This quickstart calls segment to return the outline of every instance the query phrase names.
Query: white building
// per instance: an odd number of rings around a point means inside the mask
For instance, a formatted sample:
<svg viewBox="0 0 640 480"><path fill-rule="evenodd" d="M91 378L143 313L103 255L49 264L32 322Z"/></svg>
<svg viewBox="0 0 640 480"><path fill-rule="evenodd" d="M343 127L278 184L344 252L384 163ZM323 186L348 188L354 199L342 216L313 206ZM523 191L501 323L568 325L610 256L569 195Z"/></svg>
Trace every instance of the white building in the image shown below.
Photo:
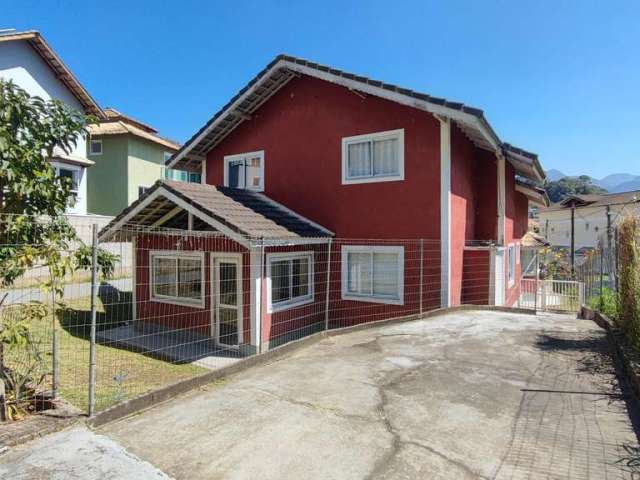
<svg viewBox="0 0 640 480"><path fill-rule="evenodd" d="M613 194L597 195L572 195L559 202L539 211L539 226L541 234L553 246L571 247L572 210L574 219L575 251L585 247L592 248L597 246L599 240L607 234L608 221L607 215L612 228L627 213L640 213L640 191L633 191Z"/></svg>
<svg viewBox="0 0 640 480"><path fill-rule="evenodd" d="M0 77L12 81L33 96L39 96L45 100L58 99L75 109L100 118L105 118L103 111L71 72L37 31L18 32L10 30L0 32ZM87 179L86 170L94 163L87 158L86 138L81 138L72 152L55 151L51 163L59 176L71 177L76 198L75 204L69 207L67 213L82 215L87 214Z"/></svg>

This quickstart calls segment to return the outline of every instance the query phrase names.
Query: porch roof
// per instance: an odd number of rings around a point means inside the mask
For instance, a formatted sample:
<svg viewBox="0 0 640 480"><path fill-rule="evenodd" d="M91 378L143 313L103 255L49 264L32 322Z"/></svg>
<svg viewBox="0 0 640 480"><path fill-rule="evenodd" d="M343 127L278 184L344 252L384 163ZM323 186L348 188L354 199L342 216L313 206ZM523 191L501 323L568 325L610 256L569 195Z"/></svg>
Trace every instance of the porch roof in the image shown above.
<svg viewBox="0 0 640 480"><path fill-rule="evenodd" d="M217 231L244 244L251 243L252 239L295 241L306 243L312 239L326 239L333 236L332 232L276 202L262 193L225 187L165 180L159 180L144 194L123 211L101 230L99 236L102 241L108 240L118 232L124 230L133 230L133 227L165 229L167 226L176 228L174 218L190 214L202 228L193 228L202 231Z"/></svg>

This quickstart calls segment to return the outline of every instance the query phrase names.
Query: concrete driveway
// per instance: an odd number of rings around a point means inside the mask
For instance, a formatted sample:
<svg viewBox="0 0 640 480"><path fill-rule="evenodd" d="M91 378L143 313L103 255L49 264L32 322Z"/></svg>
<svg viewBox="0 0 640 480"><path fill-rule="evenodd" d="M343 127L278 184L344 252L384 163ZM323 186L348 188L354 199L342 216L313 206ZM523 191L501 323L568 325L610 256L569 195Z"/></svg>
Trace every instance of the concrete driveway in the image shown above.
<svg viewBox="0 0 640 480"><path fill-rule="evenodd" d="M637 443L625 394L618 386L603 332L591 322L560 316L536 316L473 311L372 329L329 338L268 365L253 368L227 380L100 429L98 433L124 447L127 456L151 464L170 477L182 479L366 479L506 479L537 478L606 479L633 478L626 465ZM6 475L20 470L19 449L0 457Z"/></svg>

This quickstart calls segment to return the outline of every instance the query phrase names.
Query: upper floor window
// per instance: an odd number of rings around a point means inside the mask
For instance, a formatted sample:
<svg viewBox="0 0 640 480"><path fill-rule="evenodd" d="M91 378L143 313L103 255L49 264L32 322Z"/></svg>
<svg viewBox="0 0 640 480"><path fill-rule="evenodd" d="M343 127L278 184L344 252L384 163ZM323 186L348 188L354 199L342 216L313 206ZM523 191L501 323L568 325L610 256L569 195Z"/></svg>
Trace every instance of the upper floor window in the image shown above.
<svg viewBox="0 0 640 480"><path fill-rule="evenodd" d="M382 132L343 138L342 141L342 184L365 183L404 180L404 129Z"/></svg>
<svg viewBox="0 0 640 480"><path fill-rule="evenodd" d="M102 140L98 139L99 140L91 140L90 143L90 154L93 155L102 155L103 151L103 149Z"/></svg>
<svg viewBox="0 0 640 480"><path fill-rule="evenodd" d="M163 153L163 158L165 163L174 155L171 152L165 151Z"/></svg>
<svg viewBox="0 0 640 480"><path fill-rule="evenodd" d="M264 191L264 151L257 151L248 153L226 156L224 158L224 185L229 187L259 191Z"/></svg>

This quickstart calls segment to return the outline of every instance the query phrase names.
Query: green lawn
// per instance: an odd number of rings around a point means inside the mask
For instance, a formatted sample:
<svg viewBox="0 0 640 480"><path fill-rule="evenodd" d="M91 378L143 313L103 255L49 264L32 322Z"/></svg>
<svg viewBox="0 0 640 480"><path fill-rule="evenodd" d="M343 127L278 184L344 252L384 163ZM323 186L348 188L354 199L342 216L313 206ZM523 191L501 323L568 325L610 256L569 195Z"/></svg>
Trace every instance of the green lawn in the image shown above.
<svg viewBox="0 0 640 480"><path fill-rule="evenodd" d="M139 353L119 348L98 345L96 351L97 376L96 395L96 412L122 401L134 397L153 389L206 372L208 370L189 364L174 364L149 357ZM88 403L90 312L90 303L88 298L67 301L67 308L57 311L56 326L59 336L59 353L60 369L59 388L60 396L79 408L86 411ZM97 329L106 329L118 326L131 317L130 299L124 297L115 305L112 299L106 313L103 303L98 299ZM52 328L50 320L31 323L34 336L42 340L48 370L51 371L51 336ZM50 375L46 381L50 383Z"/></svg>

